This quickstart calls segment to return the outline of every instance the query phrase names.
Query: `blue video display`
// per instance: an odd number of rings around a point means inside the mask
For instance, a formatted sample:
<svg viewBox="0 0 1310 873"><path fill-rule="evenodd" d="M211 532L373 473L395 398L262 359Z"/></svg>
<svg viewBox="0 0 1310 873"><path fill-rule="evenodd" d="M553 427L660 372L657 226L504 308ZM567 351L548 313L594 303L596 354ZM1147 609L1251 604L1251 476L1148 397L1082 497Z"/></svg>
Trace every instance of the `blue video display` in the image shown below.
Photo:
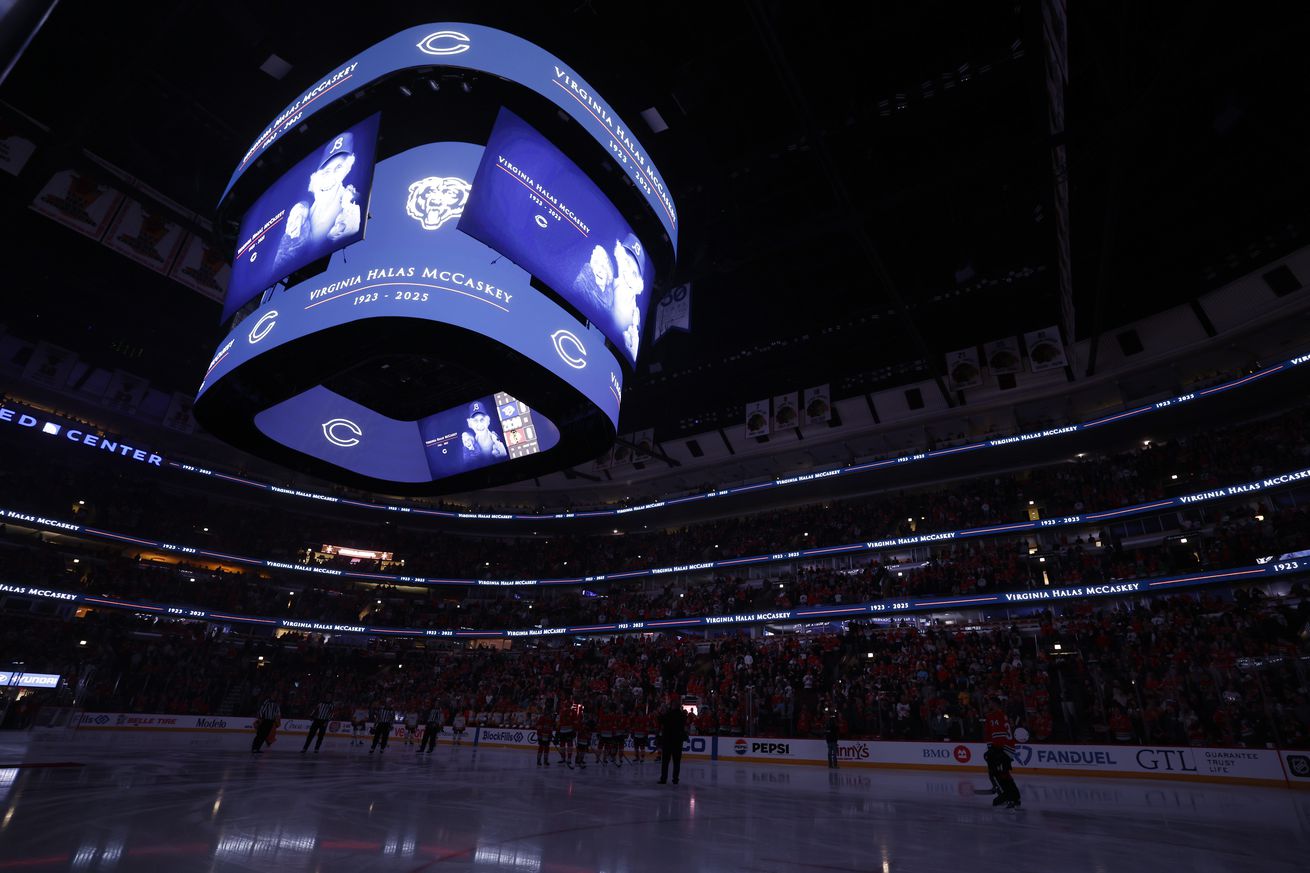
<svg viewBox="0 0 1310 873"><path fill-rule="evenodd" d="M618 210L582 170L537 131L512 112L502 108L493 129L458 226L461 231L489 245L544 282L581 311L633 363L637 358L654 276L653 264L645 247Z"/></svg>
<svg viewBox="0 0 1310 873"><path fill-rule="evenodd" d="M466 405L435 414L419 421L418 425L433 480L536 453L544 449L537 430L542 424L541 416L533 413L526 404L503 392L477 399Z"/></svg>
<svg viewBox="0 0 1310 873"><path fill-rule="evenodd" d="M447 23L418 25L399 32L332 69L288 104L251 144L224 190L224 199L236 181L272 147L321 110L358 92L361 88L399 70L440 66L482 71L522 85L546 99L573 118L616 161L652 209L676 249L679 233L677 210L666 183L629 125L625 123L587 82L562 61L535 45L511 34L475 24Z"/></svg>
<svg viewBox="0 0 1310 873"><path fill-rule="evenodd" d="M378 162L371 184L369 236L347 252L335 252L325 273L276 293L232 330L217 349L197 396L238 368L266 351L337 326L370 318L421 318L461 327L512 348L559 377L597 406L613 425L618 420L623 372L597 327L585 325L531 285L527 272L457 228L484 149L470 143L444 142L420 146ZM254 417L255 428L279 444L363 476L398 483L420 483L550 450L560 443L560 430L545 416L506 393L470 397L458 407L414 421L397 421L319 385L267 408ZM469 407L476 400L484 405L489 418L486 437L473 429ZM465 432L486 452L465 458ZM505 454L489 445L493 433ZM445 439L443 455L433 440Z"/></svg>
<svg viewBox="0 0 1310 873"><path fill-rule="evenodd" d="M224 321L267 288L305 266L363 238L377 142L379 115L375 114L319 146L275 182L243 216L222 316Z"/></svg>

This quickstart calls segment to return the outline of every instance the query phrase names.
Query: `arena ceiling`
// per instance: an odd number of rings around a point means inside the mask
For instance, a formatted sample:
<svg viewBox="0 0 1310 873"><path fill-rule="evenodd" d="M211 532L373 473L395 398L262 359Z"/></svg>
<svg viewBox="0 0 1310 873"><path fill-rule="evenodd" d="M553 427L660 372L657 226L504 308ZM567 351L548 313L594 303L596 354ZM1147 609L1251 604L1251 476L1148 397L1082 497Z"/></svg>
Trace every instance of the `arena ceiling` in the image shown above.
<svg viewBox="0 0 1310 873"><path fill-rule="evenodd" d="M938 374L949 350L1062 322L1056 186L1067 180L1073 324L1080 339L1193 297L1306 242L1310 86L1298 52L1308 33L1306 14L1222 4L1094 4L1078 10L1069 27L1065 131L1053 134L1041 5L1037 2L825 4L732 0L718 4L671 2L638 7L609 0L551 0L530 4L404 2L283 4L237 0L171 3L126 14L120 4L61 2L0 90L2 104L47 128L24 175L0 178L12 288L4 320L14 332L68 346L101 365L132 370L169 389L194 390L219 332L217 306L31 213L25 206L49 175L85 149L200 215L210 215L233 166L264 124L324 71L395 30L424 21L474 21L516 32L568 61L635 125L672 187L685 228L677 279L694 283L693 331L666 337L647 354L627 393L623 429L654 426L661 437L740 420L743 402L827 380L838 397ZM641 113L654 106L669 125L660 134L640 128ZM271 54L291 64L281 80L260 70ZM1056 173L1051 152L1066 149L1067 172Z"/></svg>

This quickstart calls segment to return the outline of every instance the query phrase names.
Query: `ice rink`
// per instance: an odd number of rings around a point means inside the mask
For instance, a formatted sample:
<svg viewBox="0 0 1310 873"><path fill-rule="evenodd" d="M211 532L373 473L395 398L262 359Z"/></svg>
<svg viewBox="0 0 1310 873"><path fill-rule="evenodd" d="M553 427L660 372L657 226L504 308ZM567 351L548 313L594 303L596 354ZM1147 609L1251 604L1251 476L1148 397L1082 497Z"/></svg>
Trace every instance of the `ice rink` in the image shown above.
<svg viewBox="0 0 1310 873"><path fill-rule="evenodd" d="M287 735L263 755L250 755L248 735L80 733L0 733L0 870L315 871L515 871L521 873L756 871L975 873L982 871L1262 871L1305 870L1310 853L1310 791L1185 785L1177 782L1019 777L1025 804L1020 811L993 810L983 775L687 761L680 785L657 785L658 765L538 769L530 752L442 745L429 757L397 743L379 755L331 738L319 754L300 755L301 738Z"/></svg>

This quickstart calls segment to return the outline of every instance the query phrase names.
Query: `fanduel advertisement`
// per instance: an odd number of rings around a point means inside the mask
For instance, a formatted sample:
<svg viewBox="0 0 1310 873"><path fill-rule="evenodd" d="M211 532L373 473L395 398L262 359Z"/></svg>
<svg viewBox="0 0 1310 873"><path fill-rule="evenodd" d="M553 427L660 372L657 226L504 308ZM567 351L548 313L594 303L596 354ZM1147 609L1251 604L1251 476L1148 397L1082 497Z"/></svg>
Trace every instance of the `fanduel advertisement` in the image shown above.
<svg viewBox="0 0 1310 873"><path fill-rule="evenodd" d="M379 115L375 115L337 134L311 152L270 187L243 216L222 316L223 322L267 288L305 266L363 238L377 142Z"/></svg>
<svg viewBox="0 0 1310 873"><path fill-rule="evenodd" d="M423 145L378 163L372 180L369 236L350 248L348 261L337 251L325 273L278 292L245 319L220 343L197 396L240 365L280 345L347 322L388 317L424 318L464 328L514 349L569 383L617 424L622 387L621 367L597 327L585 325L531 285L527 272L458 228L484 149L473 144L448 142ZM508 396L471 396L458 408L416 421L396 421L319 385L255 415L256 428L281 444L358 473L398 482L420 482L548 450L559 442L558 430L546 417ZM482 415L469 410L475 402L483 403L487 428L480 428ZM476 359L459 362L470 369L479 368Z"/></svg>
<svg viewBox="0 0 1310 873"><path fill-rule="evenodd" d="M576 164L514 113L502 108L492 132L458 228L509 257L573 304L635 363L651 295L653 264L644 246L617 209Z"/></svg>

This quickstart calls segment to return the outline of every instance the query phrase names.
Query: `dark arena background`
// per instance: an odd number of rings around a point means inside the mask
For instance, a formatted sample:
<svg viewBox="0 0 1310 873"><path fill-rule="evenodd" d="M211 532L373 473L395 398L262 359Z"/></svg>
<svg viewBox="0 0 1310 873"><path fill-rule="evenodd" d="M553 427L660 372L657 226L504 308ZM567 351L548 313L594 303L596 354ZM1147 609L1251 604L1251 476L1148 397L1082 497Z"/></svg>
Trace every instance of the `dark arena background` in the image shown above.
<svg viewBox="0 0 1310 873"><path fill-rule="evenodd" d="M732 871L1304 871L1310 835L1310 84L1305 74L1306 12L1215 3L1070 7L1060 0L962 4L620 3L116 4L19 0L0 8L0 208L6 277L0 323L0 871Z"/></svg>

